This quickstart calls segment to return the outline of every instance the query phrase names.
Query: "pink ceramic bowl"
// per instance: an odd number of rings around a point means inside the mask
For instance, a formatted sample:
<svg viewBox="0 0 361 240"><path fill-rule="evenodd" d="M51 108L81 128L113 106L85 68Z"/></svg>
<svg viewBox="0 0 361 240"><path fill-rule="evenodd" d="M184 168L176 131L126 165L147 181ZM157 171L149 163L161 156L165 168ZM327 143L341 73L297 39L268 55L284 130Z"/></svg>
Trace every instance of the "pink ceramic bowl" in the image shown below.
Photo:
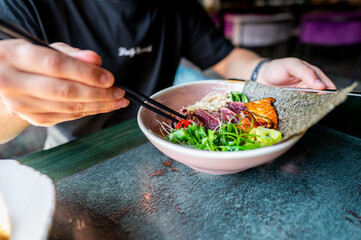
<svg viewBox="0 0 361 240"><path fill-rule="evenodd" d="M216 152L193 149L169 142L163 138L160 132L160 125L158 121L165 121L165 118L147 109L141 107L137 118L139 126L142 131L151 143L163 153L173 159L190 167L199 171L214 174L230 174L239 172L265 163L275 159L283 154L293 146L303 135L293 137L286 141L267 147L252 150L233 152ZM214 80L209 80L205 81L199 81L171 87L163 90L150 97L177 111L181 108L195 103L211 92L217 91L222 92L228 92L232 90L236 90L241 91L244 85L243 82L236 81Z"/></svg>

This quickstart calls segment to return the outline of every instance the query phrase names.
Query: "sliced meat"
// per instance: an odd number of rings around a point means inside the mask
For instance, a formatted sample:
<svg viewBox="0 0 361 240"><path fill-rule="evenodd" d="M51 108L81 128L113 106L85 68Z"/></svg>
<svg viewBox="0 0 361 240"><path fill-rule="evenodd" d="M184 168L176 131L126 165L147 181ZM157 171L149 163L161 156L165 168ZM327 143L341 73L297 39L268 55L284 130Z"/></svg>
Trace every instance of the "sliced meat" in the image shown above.
<svg viewBox="0 0 361 240"><path fill-rule="evenodd" d="M239 117L234 115L238 115L236 113L231 110L227 108L220 108L220 110L222 117L224 121L224 122L228 123L230 119L232 119L231 122L237 124L239 123ZM234 116L236 117L233 117Z"/></svg>
<svg viewBox="0 0 361 240"><path fill-rule="evenodd" d="M241 102L230 102L229 104L228 102L228 107L229 109L237 114L240 114L242 110L247 110L246 105L245 107L245 103Z"/></svg>
<svg viewBox="0 0 361 240"><path fill-rule="evenodd" d="M213 112L207 111L200 109L194 112L188 110L184 108L179 110L179 114L180 113L186 116L189 121L199 126L203 126L207 129L211 129L214 130L218 128L221 122L228 123L231 118L231 122L236 124L240 123L242 130L248 131L250 127L257 127L261 126L267 128L272 128L277 129L278 125L278 121L277 114L272 104L275 100L272 98L266 98L260 100L246 103L238 102L234 102L228 103L227 108L220 108L220 112Z"/></svg>
<svg viewBox="0 0 361 240"><path fill-rule="evenodd" d="M223 118L221 114L217 112L207 112L210 114L214 117L221 121L223 120Z"/></svg>
<svg viewBox="0 0 361 240"><path fill-rule="evenodd" d="M204 125L206 129L210 129L214 130L218 128L220 124L220 120L217 118L213 116L207 112L201 109L198 109L194 114Z"/></svg>

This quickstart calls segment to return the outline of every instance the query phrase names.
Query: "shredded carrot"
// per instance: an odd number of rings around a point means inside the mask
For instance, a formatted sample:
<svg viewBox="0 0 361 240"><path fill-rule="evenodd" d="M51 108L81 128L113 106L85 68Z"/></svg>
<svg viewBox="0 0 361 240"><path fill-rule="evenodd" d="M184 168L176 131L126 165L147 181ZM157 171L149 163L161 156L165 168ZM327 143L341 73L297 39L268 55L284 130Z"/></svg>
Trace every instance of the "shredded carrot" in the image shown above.
<svg viewBox="0 0 361 240"><path fill-rule="evenodd" d="M192 124L187 120L183 119L179 121L175 128L176 129L183 127L182 128L184 129L190 125Z"/></svg>

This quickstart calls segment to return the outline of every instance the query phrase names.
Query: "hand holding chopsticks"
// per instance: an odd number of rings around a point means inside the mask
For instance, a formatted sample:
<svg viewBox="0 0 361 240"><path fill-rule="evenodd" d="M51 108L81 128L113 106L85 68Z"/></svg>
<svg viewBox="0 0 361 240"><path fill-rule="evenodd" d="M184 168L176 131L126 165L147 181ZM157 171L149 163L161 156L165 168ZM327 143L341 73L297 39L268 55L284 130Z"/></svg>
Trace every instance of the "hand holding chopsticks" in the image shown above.
<svg viewBox="0 0 361 240"><path fill-rule="evenodd" d="M154 100L148 97L143 94L133 90L125 86L120 83L115 82L114 85L126 91L125 97L140 104L141 105L173 121L178 122L178 119L174 117L176 116L184 120L186 117L173 110ZM52 49L58 51L47 44L47 43L16 26L10 23L0 19L0 37L2 38L19 39L23 39L34 44Z"/></svg>

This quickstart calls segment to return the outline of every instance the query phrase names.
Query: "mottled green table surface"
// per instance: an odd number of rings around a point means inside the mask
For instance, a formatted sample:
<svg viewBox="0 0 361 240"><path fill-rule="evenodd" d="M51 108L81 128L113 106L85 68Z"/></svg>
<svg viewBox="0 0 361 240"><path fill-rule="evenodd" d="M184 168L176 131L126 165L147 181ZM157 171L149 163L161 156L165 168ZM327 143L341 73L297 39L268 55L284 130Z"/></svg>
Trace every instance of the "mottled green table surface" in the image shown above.
<svg viewBox="0 0 361 240"><path fill-rule="evenodd" d="M270 239L361 239L361 139L318 125L311 128L301 140L292 149L272 163L236 174L219 176L201 173L170 159L161 153L146 140L138 128L135 119L117 126L55 148L19 160L48 175L55 181L57 190L57 205L50 239L84 240L103 239Z"/></svg>

